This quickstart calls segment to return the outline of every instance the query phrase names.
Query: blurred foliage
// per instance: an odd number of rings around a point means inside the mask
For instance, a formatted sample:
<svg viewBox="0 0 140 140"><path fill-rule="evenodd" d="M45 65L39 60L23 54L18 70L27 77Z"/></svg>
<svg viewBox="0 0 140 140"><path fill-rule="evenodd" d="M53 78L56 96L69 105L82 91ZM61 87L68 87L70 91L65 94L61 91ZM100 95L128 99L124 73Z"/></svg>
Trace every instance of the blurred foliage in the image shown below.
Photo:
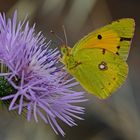
<svg viewBox="0 0 140 140"><path fill-rule="evenodd" d="M86 119L83 121L78 121L78 126L71 128L62 124L66 132L65 139L60 136L56 136L52 130L47 126L43 123L36 124L33 122L29 123L17 117L9 115L6 111L1 111L0 124L0 140L47 140L92 140L140 140L140 134L139 132L140 128L140 93L139 95L140 87L140 46L139 40L140 32L140 16L139 12L140 0L72 0L0 0L0 12L6 12L10 16L16 8L18 9L19 19L23 19L27 14L32 25L35 21L37 31L42 31L46 36L48 40L52 38L56 42L55 47L58 47L61 42L57 40L54 36L50 34L50 30L54 30L60 37L64 39L64 35L62 27L64 25L67 33L68 45L71 46L86 34L97 28L109 23L110 21L125 17L130 17L135 18L136 22L136 30L128 60L130 70L128 78L124 85L111 97L105 101L101 101L92 96L93 95L86 94L87 98L89 98L89 102L85 105L86 109L86 113L83 117ZM81 88L80 86L76 88Z"/></svg>

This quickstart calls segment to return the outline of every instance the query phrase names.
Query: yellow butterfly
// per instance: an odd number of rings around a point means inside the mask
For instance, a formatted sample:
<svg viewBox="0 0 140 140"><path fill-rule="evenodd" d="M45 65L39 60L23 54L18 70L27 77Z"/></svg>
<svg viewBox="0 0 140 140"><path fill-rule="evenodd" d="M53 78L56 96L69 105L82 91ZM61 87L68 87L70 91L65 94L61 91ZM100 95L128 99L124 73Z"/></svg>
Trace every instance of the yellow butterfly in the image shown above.
<svg viewBox="0 0 140 140"><path fill-rule="evenodd" d="M134 33L135 23L133 19L129 18L124 18L111 23L111 24L105 26L95 31L90 33L75 44L73 48L71 48L65 45L61 47L62 59L67 71L73 76L75 77L77 81L81 84L84 89L90 93L93 94L102 99L104 99L111 95L116 89L120 87L125 80L127 76L128 72L128 66L126 62L128 55L132 38Z"/></svg>

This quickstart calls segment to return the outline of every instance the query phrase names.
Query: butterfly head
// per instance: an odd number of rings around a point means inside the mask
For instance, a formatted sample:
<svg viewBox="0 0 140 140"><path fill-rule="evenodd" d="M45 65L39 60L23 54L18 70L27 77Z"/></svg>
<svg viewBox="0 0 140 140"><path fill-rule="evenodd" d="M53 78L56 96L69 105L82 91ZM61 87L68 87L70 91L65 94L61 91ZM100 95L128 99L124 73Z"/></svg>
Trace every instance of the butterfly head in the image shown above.
<svg viewBox="0 0 140 140"><path fill-rule="evenodd" d="M64 46L61 46L61 51L62 55L68 55L69 53L69 49L66 45L62 45Z"/></svg>
<svg viewBox="0 0 140 140"><path fill-rule="evenodd" d="M61 46L62 59L62 63L65 63L71 54L71 48L65 45Z"/></svg>

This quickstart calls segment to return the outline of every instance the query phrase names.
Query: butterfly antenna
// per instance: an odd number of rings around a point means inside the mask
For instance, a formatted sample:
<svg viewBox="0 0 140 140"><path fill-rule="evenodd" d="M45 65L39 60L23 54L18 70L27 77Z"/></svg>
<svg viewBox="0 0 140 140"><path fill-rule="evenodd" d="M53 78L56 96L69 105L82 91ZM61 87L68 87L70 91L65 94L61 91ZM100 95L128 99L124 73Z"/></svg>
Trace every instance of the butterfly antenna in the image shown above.
<svg viewBox="0 0 140 140"><path fill-rule="evenodd" d="M56 38L60 40L63 44L65 44L64 40L60 37L52 30L49 32L52 33L54 35L55 35Z"/></svg>
<svg viewBox="0 0 140 140"><path fill-rule="evenodd" d="M66 31L64 24L62 27L63 29L65 41L65 44L68 45L68 43Z"/></svg>

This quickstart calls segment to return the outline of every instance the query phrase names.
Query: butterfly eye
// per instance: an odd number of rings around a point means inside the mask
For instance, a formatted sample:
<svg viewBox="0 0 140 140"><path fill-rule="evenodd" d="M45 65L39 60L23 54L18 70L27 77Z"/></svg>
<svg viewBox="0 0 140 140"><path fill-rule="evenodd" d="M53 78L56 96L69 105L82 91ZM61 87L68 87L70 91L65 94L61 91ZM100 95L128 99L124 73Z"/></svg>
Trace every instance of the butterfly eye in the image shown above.
<svg viewBox="0 0 140 140"><path fill-rule="evenodd" d="M96 37L100 40L102 39L102 36L100 34Z"/></svg>
<svg viewBox="0 0 140 140"><path fill-rule="evenodd" d="M61 49L62 54L65 54L66 53L66 49L67 48L63 47Z"/></svg>

